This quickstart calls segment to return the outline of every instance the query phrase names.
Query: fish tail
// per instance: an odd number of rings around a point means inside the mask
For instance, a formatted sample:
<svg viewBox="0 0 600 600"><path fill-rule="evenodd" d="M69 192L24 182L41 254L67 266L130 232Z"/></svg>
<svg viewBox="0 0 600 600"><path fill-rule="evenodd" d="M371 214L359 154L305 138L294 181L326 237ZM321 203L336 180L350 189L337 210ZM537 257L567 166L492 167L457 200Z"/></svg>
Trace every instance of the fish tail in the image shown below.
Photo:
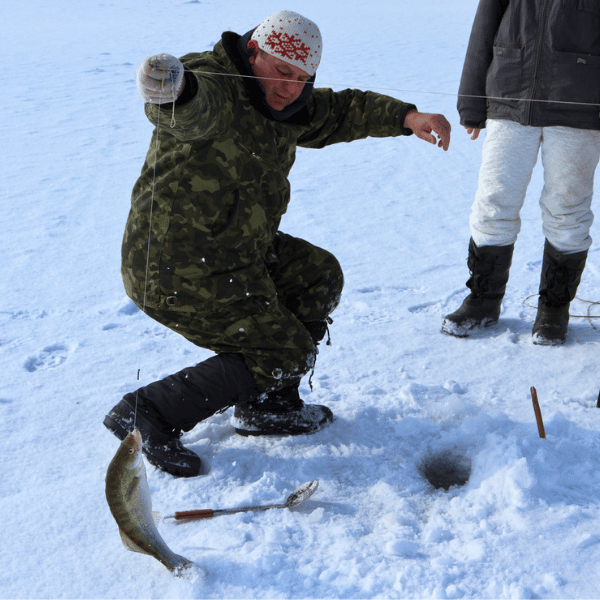
<svg viewBox="0 0 600 600"><path fill-rule="evenodd" d="M208 574L208 572L197 564L179 555L175 555L175 557L177 564L173 564L169 569L175 576L192 581L198 578L205 578Z"/></svg>

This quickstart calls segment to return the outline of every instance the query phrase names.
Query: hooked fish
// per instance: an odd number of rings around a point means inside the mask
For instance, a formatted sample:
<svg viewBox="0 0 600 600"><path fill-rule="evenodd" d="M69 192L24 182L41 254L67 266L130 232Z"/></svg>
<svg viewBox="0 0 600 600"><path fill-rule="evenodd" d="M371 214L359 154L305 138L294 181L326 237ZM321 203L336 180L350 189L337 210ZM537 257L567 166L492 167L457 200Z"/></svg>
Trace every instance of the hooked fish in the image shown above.
<svg viewBox="0 0 600 600"><path fill-rule="evenodd" d="M136 429L127 435L120 446L107 469L105 493L110 510L118 525L121 538L127 549L153 556L177 576L189 575L193 566L196 572L202 571L198 565L171 551L158 531L152 511L150 491L148 486L145 467L142 455L142 440L140 432Z"/></svg>

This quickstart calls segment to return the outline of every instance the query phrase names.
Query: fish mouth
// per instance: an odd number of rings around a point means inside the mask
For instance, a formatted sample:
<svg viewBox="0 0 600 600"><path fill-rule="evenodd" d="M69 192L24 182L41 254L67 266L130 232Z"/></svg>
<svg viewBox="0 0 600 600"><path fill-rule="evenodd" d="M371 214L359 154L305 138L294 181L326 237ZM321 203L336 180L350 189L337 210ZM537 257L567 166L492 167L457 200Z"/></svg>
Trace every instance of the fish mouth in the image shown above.
<svg viewBox="0 0 600 600"><path fill-rule="evenodd" d="M136 450L141 453L142 447L142 439L140 431L136 429L131 432L131 433L136 443Z"/></svg>

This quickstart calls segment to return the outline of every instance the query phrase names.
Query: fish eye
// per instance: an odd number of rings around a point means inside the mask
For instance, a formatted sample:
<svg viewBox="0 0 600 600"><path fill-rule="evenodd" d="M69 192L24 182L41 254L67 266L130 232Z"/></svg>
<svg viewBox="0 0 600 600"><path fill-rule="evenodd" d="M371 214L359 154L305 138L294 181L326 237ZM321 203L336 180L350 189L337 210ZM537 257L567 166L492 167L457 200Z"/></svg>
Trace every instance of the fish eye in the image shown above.
<svg viewBox="0 0 600 600"><path fill-rule="evenodd" d="M128 450L129 454L133 454L134 453L134 449L133 448L129 448Z"/></svg>

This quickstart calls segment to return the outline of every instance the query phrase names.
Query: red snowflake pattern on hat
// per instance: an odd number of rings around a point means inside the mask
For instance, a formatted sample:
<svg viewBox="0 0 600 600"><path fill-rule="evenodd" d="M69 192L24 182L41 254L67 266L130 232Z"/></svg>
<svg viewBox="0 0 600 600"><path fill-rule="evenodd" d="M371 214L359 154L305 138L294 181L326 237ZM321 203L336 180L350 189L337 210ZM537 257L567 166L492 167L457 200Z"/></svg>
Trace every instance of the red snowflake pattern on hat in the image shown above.
<svg viewBox="0 0 600 600"><path fill-rule="evenodd" d="M282 56L282 57L300 61L304 64L306 64L306 60L310 54L310 48L303 43L300 38L295 35L291 36L284 32L278 33L272 32L268 37L264 43L272 49L276 53Z"/></svg>

